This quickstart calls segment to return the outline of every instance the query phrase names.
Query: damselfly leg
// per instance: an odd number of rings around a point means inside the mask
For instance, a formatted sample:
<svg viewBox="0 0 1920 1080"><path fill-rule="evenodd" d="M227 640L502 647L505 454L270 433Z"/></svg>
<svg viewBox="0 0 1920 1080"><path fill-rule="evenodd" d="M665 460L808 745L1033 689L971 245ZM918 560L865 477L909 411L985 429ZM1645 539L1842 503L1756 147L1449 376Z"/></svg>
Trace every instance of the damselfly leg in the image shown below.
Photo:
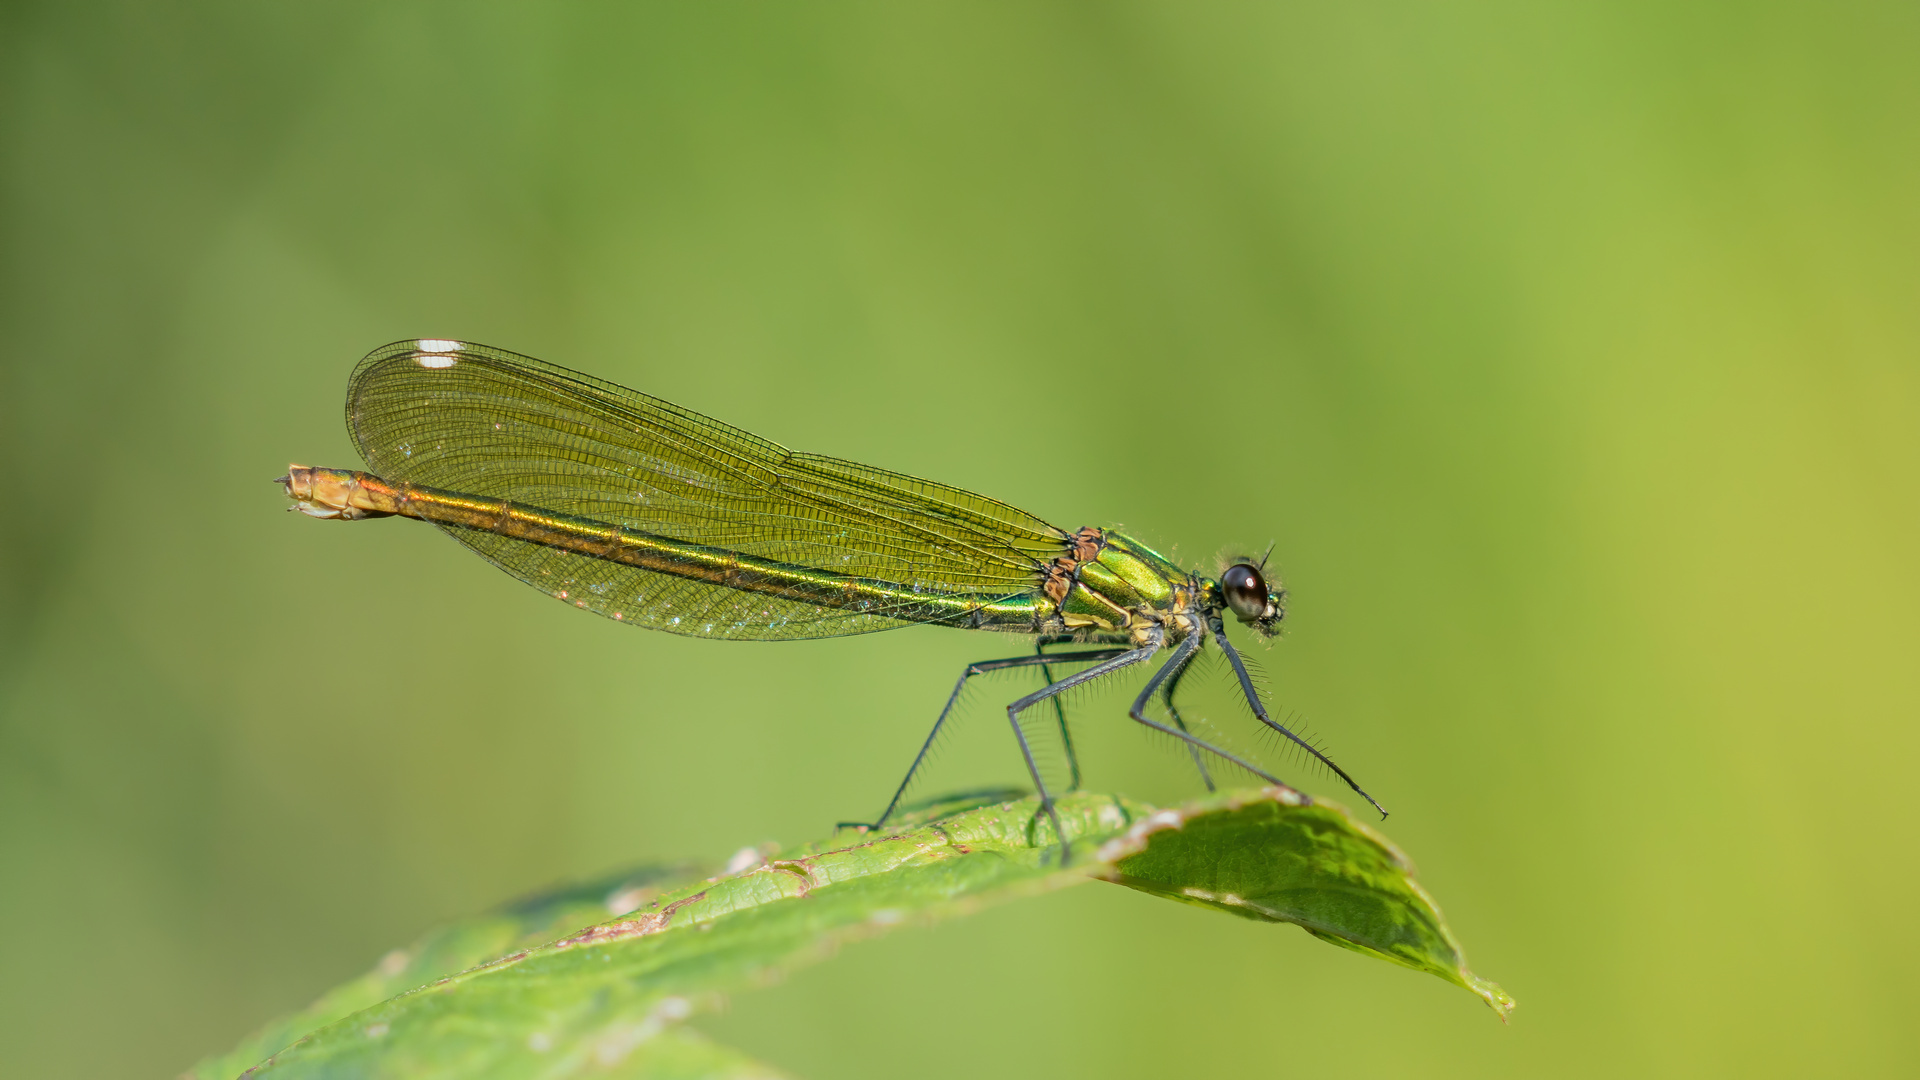
<svg viewBox="0 0 1920 1080"><path fill-rule="evenodd" d="M1044 672L1050 664L1071 663L1092 663L1111 660L1131 652L1127 649L1108 648L1070 654L1036 655L977 662L968 665L956 683L927 737L882 815L872 823L840 822L840 827L862 827L876 829L883 828L899 808L918 771L926 761L969 679L986 673L1026 667L1041 667ZM1031 769L1035 765L1029 753L1026 761ZM1078 769L1076 763L1073 767L1073 777L1078 780ZM1022 734L1021 743L1024 752L1027 746ZM1072 752L1070 742L1068 752L1071 761ZM1050 680L1048 690L1055 685Z"/></svg>
<svg viewBox="0 0 1920 1080"><path fill-rule="evenodd" d="M1191 732L1176 706L1174 698L1180 681L1191 671L1191 662L1179 666L1168 678L1162 692L1162 701L1175 725L1183 732ZM1199 747L1189 743L1187 748L1208 792L1216 791L1216 785L1206 765Z"/></svg>
<svg viewBox="0 0 1920 1080"><path fill-rule="evenodd" d="M1272 784L1287 787L1282 781L1238 756L1192 735L1187 731L1158 721L1146 715L1145 708L1166 681L1176 675L1190 662L1204 640L1197 632L1183 640L1175 649L1173 657L1152 676L1129 710L1130 717L1139 723L1179 739L1191 747L1214 755Z"/></svg>
<svg viewBox="0 0 1920 1080"><path fill-rule="evenodd" d="M1227 639L1222 622L1216 618L1210 624L1210 630L1234 670L1246 700L1259 721L1301 747L1332 771L1354 791L1366 799L1383 818L1388 817L1388 812L1343 770L1321 751L1284 726L1271 719L1264 707L1240 656Z"/></svg>
<svg viewBox="0 0 1920 1080"><path fill-rule="evenodd" d="M1069 769L1069 780L1068 791L1077 791L1081 788L1082 776L1063 699L1057 696L1051 700ZM1074 640L1069 637L1042 637L1036 641L1036 655L1045 656L1045 650L1050 645L1070 643ZM1040 669L1044 687L1055 682L1051 664L1042 664Z"/></svg>
<svg viewBox="0 0 1920 1080"><path fill-rule="evenodd" d="M1019 714L1027 708L1077 687L1151 658L1160 646L1154 644L1136 649L1100 650L1111 657L1088 669L1065 678L1014 702L1007 707L1009 720L1041 802L1040 810L1050 818L1061 845L1061 866L1071 861L1071 847L1062 827L1052 794L1048 791L1019 719ZM1095 656L1095 650L1073 655L1083 660ZM1157 685L1159 679L1157 675L1152 682ZM1057 661L1065 657L1052 657Z"/></svg>

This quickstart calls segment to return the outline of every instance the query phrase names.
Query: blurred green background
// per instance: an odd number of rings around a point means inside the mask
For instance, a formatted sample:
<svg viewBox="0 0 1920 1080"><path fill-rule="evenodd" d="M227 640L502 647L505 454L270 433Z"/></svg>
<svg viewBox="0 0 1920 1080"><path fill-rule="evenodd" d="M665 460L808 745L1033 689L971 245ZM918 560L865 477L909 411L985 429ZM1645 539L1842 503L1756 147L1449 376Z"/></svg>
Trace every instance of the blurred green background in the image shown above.
<svg viewBox="0 0 1920 1080"><path fill-rule="evenodd" d="M1010 641L926 628L813 644L709 643L623 629L543 600L421 525L319 523L281 512L284 464L357 465L339 416L346 372L365 350L401 336L463 336L597 373L786 442L983 490L1065 526L1118 523L1195 565L1269 540L1293 594L1289 637L1263 655L1275 695L1395 812L1386 830L1415 856L1476 964L1523 1002L1510 1028L1458 989L1272 928L1094 886L855 947L700 1026L807 1077L1116 1075L1605 1076L1911 1075L1918 1062L1914 856L1920 436L1920 9L1908 2L1619 4L17 4L0 14L3 155L0 580L0 1039L10 1076L166 1076L361 969L428 926L551 882L647 858L717 857L760 839L802 840L880 807L963 663L1008 653ZM1161 801L1195 792L1187 767L1126 724L1123 687L1078 703L1091 785ZM1012 678L979 691L933 789L1022 779L994 704L1029 684ZM1338 786L1286 763L1311 791Z"/></svg>

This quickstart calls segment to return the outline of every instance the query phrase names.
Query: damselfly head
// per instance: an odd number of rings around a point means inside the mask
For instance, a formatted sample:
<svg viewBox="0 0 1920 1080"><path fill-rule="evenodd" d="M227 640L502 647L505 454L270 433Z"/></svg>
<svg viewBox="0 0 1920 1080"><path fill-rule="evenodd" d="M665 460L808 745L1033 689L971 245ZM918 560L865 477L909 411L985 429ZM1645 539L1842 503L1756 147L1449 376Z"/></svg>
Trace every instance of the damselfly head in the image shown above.
<svg viewBox="0 0 1920 1080"><path fill-rule="evenodd" d="M1284 590L1277 581L1268 581L1262 566L1242 560L1230 566L1220 575L1219 586L1222 602L1240 621L1267 638L1277 634L1284 615Z"/></svg>

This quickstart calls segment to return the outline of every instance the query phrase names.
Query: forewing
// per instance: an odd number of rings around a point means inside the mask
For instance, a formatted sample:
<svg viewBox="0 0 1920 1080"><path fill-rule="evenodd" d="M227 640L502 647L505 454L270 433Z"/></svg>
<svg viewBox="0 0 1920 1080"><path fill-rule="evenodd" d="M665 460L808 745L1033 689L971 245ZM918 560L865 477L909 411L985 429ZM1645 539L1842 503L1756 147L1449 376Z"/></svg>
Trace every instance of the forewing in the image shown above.
<svg viewBox="0 0 1920 1080"><path fill-rule="evenodd" d="M466 342L402 341L373 352L354 370L348 390L347 425L371 471L393 480L511 501L762 559L902 585L921 595L1020 595L1034 589L1040 568L1063 549L1065 533L1011 506L946 485L787 448L664 401L529 357ZM837 636L926 621L934 611L914 603L865 611L843 610L677 578L489 533L449 528L448 533L517 577L583 607L626 621L702 636L761 638Z"/></svg>

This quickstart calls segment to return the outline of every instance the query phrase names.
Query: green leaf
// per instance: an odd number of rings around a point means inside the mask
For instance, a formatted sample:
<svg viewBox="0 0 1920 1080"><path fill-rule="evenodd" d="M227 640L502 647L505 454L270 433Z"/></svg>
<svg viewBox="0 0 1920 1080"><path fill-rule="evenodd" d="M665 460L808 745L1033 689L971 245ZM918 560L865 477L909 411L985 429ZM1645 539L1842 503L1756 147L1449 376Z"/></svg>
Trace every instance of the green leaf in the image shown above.
<svg viewBox="0 0 1920 1080"><path fill-rule="evenodd" d="M1075 844L1075 864L1059 867L1059 848L1036 800L1000 792L930 805L885 834L842 833L834 839L752 859L736 872L689 881L686 869L642 871L564 891L440 931L293 1017L270 1026L230 1054L201 1064L194 1077L227 1077L278 1048L247 1075L258 1077L365 1077L772 1076L776 1071L707 1042L677 1024L726 994L826 956L845 942L974 910L988 903L1098 879L1260 920L1297 923L1327 941L1440 976L1477 993L1504 1017L1513 1003L1498 987L1474 976L1404 856L1337 805L1310 802L1290 789L1264 787L1161 811L1117 796L1074 794L1058 803L1063 827Z"/></svg>
<svg viewBox="0 0 1920 1080"><path fill-rule="evenodd" d="M1262 921L1296 923L1325 941L1441 977L1478 995L1505 1020L1516 1003L1498 985L1475 976L1433 901L1414 879L1412 863L1386 839L1340 806L1326 801L1308 802L1290 790L1270 788L1222 795L1176 809L1155 812L1101 848L1099 877L1153 894Z"/></svg>
<svg viewBox="0 0 1920 1080"><path fill-rule="evenodd" d="M307 1008L269 1023L227 1054L203 1061L186 1075L197 1080L228 1080L307 1034L400 993L490 961L512 952L550 941L586 925L639 906L665 890L705 875L692 865L644 866L545 893L502 906L493 912L435 929L408 948L389 951L369 973L333 989Z"/></svg>

